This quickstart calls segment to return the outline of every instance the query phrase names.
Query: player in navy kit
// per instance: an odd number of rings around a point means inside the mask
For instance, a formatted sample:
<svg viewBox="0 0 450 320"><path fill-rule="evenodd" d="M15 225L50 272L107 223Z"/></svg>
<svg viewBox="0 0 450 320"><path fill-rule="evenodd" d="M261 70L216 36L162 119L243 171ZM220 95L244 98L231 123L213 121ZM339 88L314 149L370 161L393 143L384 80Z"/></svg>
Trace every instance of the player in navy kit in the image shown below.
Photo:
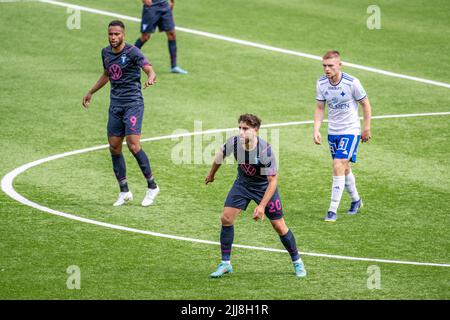
<svg viewBox="0 0 450 320"><path fill-rule="evenodd" d="M137 161L147 181L148 189L142 202L142 206L150 206L159 192L159 188L155 183L148 157L141 147L140 142L141 129L144 110L144 103L141 90L141 69L147 74L148 78L144 84L144 89L155 83L156 75L151 65L138 48L125 43L125 26L121 21L115 20L108 25L109 46L102 49L102 58L104 71L99 79L83 98L83 107L88 108L93 94L109 82L111 86L110 97L109 117L107 127L107 131L114 172L119 184L120 190L119 197L113 206L119 206L132 199L133 197L126 180L126 169L125 160L122 153L122 144L125 137L129 149Z"/></svg>
<svg viewBox="0 0 450 320"><path fill-rule="evenodd" d="M173 9L175 4L175 0L166 1L168 0L142 0L143 6L141 24L141 36L136 40L135 45L136 47L141 48L151 38L151 34L155 32L157 26L160 32L165 31L168 39L168 45L171 63L171 73L187 74L188 72L177 65L177 51L175 25L173 15Z"/></svg>
<svg viewBox="0 0 450 320"><path fill-rule="evenodd" d="M211 276L216 278L233 271L230 261L231 249L234 238L234 222L241 211L246 209L251 200L255 201L258 205L253 212L253 217L255 221L263 219L265 214L269 219L274 229L280 237L281 241L290 255L293 263L296 275L300 277L306 276L306 271L297 249L295 238L293 234L286 225L283 216L282 206L277 187L277 165L270 144L257 136L260 127L261 121L257 116L249 114L239 116L239 136L235 136L228 139L216 156L210 171L204 180L206 184L214 181L215 175L225 157L233 154L238 163L238 175L225 201L224 208L221 218L222 227L220 236L222 260L217 269Z"/></svg>

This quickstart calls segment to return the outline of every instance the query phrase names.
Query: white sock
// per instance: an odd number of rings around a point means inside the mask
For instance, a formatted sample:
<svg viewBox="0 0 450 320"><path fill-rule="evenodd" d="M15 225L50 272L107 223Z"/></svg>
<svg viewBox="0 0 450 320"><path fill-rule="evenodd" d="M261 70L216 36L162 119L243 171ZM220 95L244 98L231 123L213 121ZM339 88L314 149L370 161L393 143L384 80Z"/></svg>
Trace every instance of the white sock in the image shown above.
<svg viewBox="0 0 450 320"><path fill-rule="evenodd" d="M302 263L302 262L301 258L297 259L299 260L293 261L293 264L298 263Z"/></svg>
<svg viewBox="0 0 450 320"><path fill-rule="evenodd" d="M351 198L352 202L358 201L360 198L357 190L355 181L355 177L351 171L349 174L345 176L345 189L349 194Z"/></svg>
<svg viewBox="0 0 450 320"><path fill-rule="evenodd" d="M333 211L331 212L337 213L337 211L345 186L345 176L333 176L333 182L332 186L331 199L330 206L328 211Z"/></svg>
<svg viewBox="0 0 450 320"><path fill-rule="evenodd" d="M223 261L222 259L221 263L226 264L231 264L230 260L226 261Z"/></svg>

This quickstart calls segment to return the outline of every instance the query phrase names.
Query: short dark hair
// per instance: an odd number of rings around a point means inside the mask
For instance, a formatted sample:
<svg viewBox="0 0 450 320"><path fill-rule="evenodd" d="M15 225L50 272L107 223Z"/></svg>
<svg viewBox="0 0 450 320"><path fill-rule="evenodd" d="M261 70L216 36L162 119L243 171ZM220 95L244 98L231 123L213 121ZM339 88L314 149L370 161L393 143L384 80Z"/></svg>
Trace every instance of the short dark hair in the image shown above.
<svg viewBox="0 0 450 320"><path fill-rule="evenodd" d="M251 114L244 114L239 117L238 122L243 122L247 124L249 126L256 129L259 129L261 125L262 120L255 115Z"/></svg>
<svg viewBox="0 0 450 320"><path fill-rule="evenodd" d="M323 60L336 58L340 58L340 54L339 51L335 50L331 50L327 52L326 52L322 58Z"/></svg>
<svg viewBox="0 0 450 320"><path fill-rule="evenodd" d="M119 20L114 20L110 22L108 26L108 28L114 26L119 26L123 29L125 30L125 26L123 22Z"/></svg>

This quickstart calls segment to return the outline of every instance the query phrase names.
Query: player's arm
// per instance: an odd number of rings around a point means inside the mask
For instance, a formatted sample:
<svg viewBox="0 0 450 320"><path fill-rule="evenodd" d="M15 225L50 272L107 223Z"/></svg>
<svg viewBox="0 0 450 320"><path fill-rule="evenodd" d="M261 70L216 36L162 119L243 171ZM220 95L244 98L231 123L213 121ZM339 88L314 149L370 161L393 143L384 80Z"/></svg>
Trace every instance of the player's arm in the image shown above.
<svg viewBox="0 0 450 320"><path fill-rule="evenodd" d="M142 0L143 5L147 6L151 6L152 4L152 0Z"/></svg>
<svg viewBox="0 0 450 320"><path fill-rule="evenodd" d="M175 5L175 0L169 0L169 5L171 10L173 10Z"/></svg>
<svg viewBox="0 0 450 320"><path fill-rule="evenodd" d="M268 180L269 183L264 195L263 198L260 203L254 210L253 214L253 218L255 221L260 220L264 218L265 209L268 203L274 194L276 190L277 186L277 175L270 175L272 176L267 176Z"/></svg>
<svg viewBox="0 0 450 320"><path fill-rule="evenodd" d="M317 100L316 108L314 116L314 124L313 139L315 144L321 144L321 139L320 128L323 121L324 115L325 103L326 102Z"/></svg>
<svg viewBox="0 0 450 320"><path fill-rule="evenodd" d="M105 68L103 73L98 80L94 85L83 98L83 99L82 103L83 107L88 108L91 99L93 94L103 87L103 86L107 84L109 80L108 73L106 69Z"/></svg>
<svg viewBox="0 0 450 320"><path fill-rule="evenodd" d="M156 83L156 74L150 64L145 64L142 68L145 73L146 73L148 78L146 82L144 84L144 89Z"/></svg>
<svg viewBox="0 0 450 320"><path fill-rule="evenodd" d="M222 149L218 151L216 155L213 163L209 172L205 178L205 184L207 184L214 181L214 178L216 173L220 167L223 162L224 158L224 154L223 149Z"/></svg>
<svg viewBox="0 0 450 320"><path fill-rule="evenodd" d="M368 142L371 137L371 119L372 115L371 106L369 101L367 97L364 98L364 99L360 101L361 106L362 104L363 114L363 131L361 135L361 138L362 142Z"/></svg>

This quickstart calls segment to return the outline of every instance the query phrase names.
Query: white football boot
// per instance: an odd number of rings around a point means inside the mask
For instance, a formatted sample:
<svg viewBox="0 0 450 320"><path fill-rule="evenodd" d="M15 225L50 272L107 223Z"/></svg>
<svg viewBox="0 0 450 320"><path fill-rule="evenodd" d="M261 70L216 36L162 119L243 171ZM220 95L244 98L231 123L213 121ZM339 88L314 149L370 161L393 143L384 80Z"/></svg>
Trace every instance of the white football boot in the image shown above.
<svg viewBox="0 0 450 320"><path fill-rule="evenodd" d="M120 206L129 201L133 200L133 196L131 192L132 191L127 191L129 192L120 192L117 201L112 205L115 206Z"/></svg>
<svg viewBox="0 0 450 320"><path fill-rule="evenodd" d="M160 191L160 189L158 185L155 189L151 189L149 188L146 192L145 196L142 202L142 206L145 207L150 206L154 201L154 200L159 193Z"/></svg>

